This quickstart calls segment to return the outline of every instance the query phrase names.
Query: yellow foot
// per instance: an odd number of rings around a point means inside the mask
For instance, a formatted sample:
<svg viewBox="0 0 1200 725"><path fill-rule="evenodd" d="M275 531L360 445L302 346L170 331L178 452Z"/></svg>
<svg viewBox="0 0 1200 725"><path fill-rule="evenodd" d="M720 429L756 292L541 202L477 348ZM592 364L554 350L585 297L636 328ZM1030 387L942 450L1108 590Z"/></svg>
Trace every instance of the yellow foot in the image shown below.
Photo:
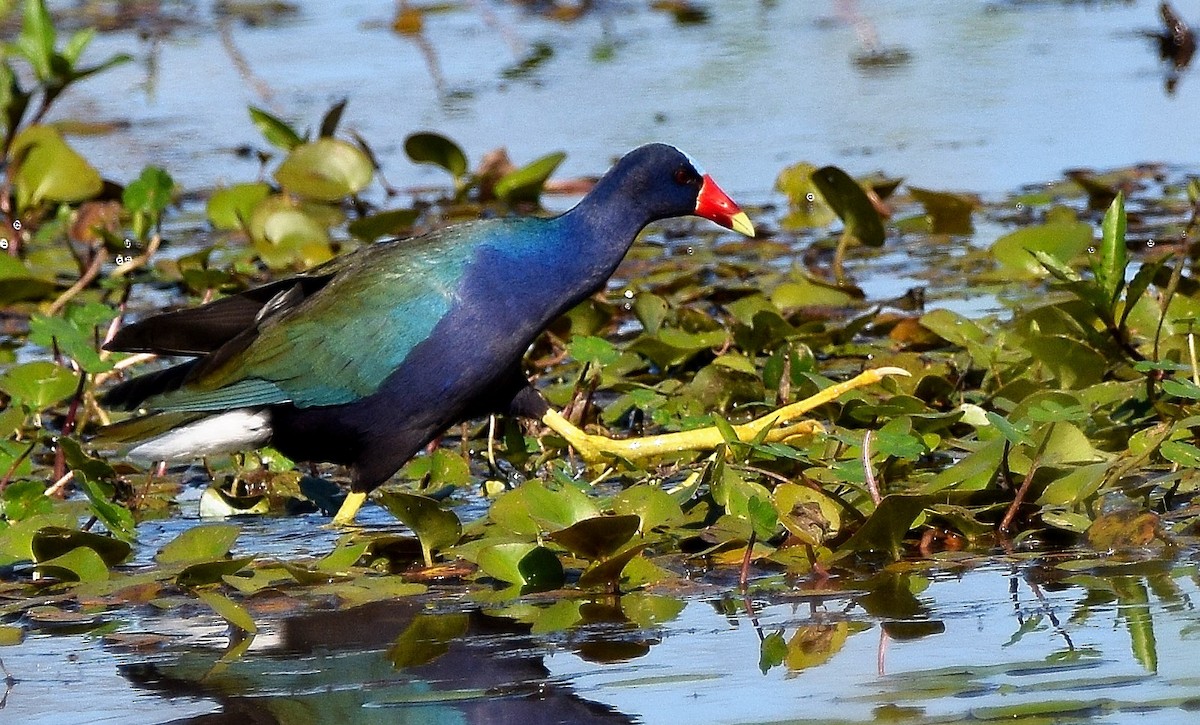
<svg viewBox="0 0 1200 725"><path fill-rule="evenodd" d="M357 513L367 498L367 494L363 492L351 491L346 498L331 522L334 527L352 526Z"/></svg>
<svg viewBox="0 0 1200 725"><path fill-rule="evenodd" d="M674 452L712 450L725 442L720 430L714 426L679 432L629 439L614 439L586 433L555 411L550 409L542 418L543 423L561 436L589 463L598 463L609 457L618 457L633 461L643 460ZM732 427L741 441L750 442L767 430L764 440L768 442L779 442L799 436L810 435L824 429L817 421L793 421L813 409L834 400L849 391L879 382L888 375L909 376L909 372L897 367L884 367L866 371L847 381L829 386L809 398L787 405L749 422Z"/></svg>

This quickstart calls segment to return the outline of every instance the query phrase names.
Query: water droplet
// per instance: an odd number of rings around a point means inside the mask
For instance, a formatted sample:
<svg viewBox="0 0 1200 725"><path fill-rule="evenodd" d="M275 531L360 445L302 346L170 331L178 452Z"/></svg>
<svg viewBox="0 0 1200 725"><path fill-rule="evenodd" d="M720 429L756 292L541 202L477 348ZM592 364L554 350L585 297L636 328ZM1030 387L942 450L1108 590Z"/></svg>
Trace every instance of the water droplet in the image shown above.
<svg viewBox="0 0 1200 725"><path fill-rule="evenodd" d="M632 299L634 295L633 291L631 289L627 289L624 291L624 295L626 299Z"/></svg>
<svg viewBox="0 0 1200 725"><path fill-rule="evenodd" d="M1148 239L1146 243L1146 247L1149 248L1153 248L1155 245L1155 240L1151 239Z"/></svg>
<svg viewBox="0 0 1200 725"><path fill-rule="evenodd" d="M22 224L20 220L14 220L12 223L13 229L18 231L22 229Z"/></svg>
<svg viewBox="0 0 1200 725"><path fill-rule="evenodd" d="M1092 254L1096 253L1096 249L1094 246L1090 246L1086 249L1088 254Z"/></svg>
<svg viewBox="0 0 1200 725"><path fill-rule="evenodd" d="M1016 210L1020 211L1024 211L1025 206L1022 202L1017 202L1015 206Z"/></svg>
<svg viewBox="0 0 1200 725"><path fill-rule="evenodd" d="M131 240L130 239L126 239L125 238L124 243L125 248L129 249L132 248L133 244Z"/></svg>

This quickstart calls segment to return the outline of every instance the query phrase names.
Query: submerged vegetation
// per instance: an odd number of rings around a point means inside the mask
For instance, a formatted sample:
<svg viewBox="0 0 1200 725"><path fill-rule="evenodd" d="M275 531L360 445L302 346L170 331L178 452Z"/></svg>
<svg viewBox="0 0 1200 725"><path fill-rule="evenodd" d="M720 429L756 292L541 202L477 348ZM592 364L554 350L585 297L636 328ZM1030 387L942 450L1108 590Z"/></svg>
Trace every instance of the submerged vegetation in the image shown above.
<svg viewBox="0 0 1200 725"><path fill-rule="evenodd" d="M105 353L100 346L122 322L168 305L191 305L253 286L382 237L412 234L483 215L543 213L543 196L587 187L550 181L564 155L552 152L519 167L497 154L473 164L456 144L435 132L412 133L404 145L410 159L447 170L446 189L411 193L389 187L367 139L339 130L344 103L336 104L307 132L258 107L247 111L264 138L262 177L185 195L166 168L149 167L134 179L106 180L45 117L60 95L125 57L81 66L89 31L61 41L42 2L30 0L17 41L5 45L0 77L4 172L0 196L0 567L0 614L33 622L99 622L124 607L205 605L248 636L267 597L350 606L455 587L548 630L573 626L587 597L621 594L621 616L644 627L676 615L683 605L666 593L694 578L783 588L804 577L878 575L899 592L893 561L968 551L1039 551L1077 545L1124 560L1166 555L1195 534L1200 471L1199 281L1193 268L1200 184L1177 169L1152 167L1070 177L999 201L906 185L898 178L853 179L835 167L799 163L781 171L775 184L787 208L764 207L752 214L766 234L737 241L693 220L655 226L631 252L608 290L557 320L525 358L544 395L573 421L618 437L716 424L729 433L718 453L585 469L562 440L516 420L472 420L408 465L376 498L404 527L349 531L320 557L267 558L237 547L238 522L192 525L149 557L139 539L140 522L197 515L195 498L179 503L198 478L211 483L197 506L205 515L310 515L337 507L337 468L302 473L271 449L209 460L183 471L142 470L91 443L98 427L111 420L96 398L115 378L160 364L150 356ZM886 365L910 372L814 410L821 431L784 442L740 441L731 426L868 369ZM833 630L763 639L763 668L825 656L848 635L842 622ZM883 268L913 283L886 300L869 295L854 281ZM1153 648L1131 623L1141 662L1152 670ZM1114 585L1107 592L1122 601L1144 599L1147 591ZM512 603L530 592L555 602L547 608ZM0 628L0 639L20 638L16 624ZM1082 555L1089 572L1112 564ZM236 639L233 656L253 639Z"/></svg>

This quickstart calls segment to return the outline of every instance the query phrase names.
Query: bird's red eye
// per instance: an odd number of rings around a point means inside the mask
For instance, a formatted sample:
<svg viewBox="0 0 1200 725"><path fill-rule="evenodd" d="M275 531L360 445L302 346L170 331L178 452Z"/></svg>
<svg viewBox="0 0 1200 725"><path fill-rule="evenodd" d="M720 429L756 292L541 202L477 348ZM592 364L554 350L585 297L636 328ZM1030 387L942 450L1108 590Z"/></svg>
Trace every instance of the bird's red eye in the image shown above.
<svg viewBox="0 0 1200 725"><path fill-rule="evenodd" d="M677 183L681 185L687 185L690 180L690 176L686 169L680 168L675 171L674 178Z"/></svg>

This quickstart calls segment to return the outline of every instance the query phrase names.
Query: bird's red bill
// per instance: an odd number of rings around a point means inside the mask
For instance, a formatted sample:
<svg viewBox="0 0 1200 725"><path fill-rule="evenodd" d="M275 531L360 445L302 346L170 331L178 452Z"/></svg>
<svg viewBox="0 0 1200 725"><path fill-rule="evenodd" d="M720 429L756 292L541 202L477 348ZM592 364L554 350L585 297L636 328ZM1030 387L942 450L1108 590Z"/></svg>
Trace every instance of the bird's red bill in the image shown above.
<svg viewBox="0 0 1200 725"><path fill-rule="evenodd" d="M716 183L710 175L705 174L697 200L695 214L712 221L724 227L752 237L754 236L754 230L749 218L740 208Z"/></svg>

